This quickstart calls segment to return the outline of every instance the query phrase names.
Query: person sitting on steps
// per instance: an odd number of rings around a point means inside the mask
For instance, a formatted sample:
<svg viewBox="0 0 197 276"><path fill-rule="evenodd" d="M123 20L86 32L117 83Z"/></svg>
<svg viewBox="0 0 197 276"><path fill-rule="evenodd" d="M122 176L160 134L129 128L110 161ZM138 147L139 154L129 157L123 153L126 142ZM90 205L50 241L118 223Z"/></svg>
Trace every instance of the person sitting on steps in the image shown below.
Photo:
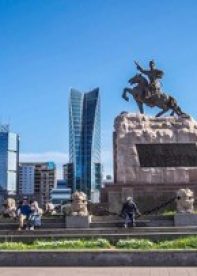
<svg viewBox="0 0 197 276"><path fill-rule="evenodd" d="M124 217L125 221L124 226L126 229L128 226L130 221L130 225L133 227L136 226L135 217L136 214L141 215L141 214L138 209L132 197L127 197L126 201L123 205L121 212L121 216Z"/></svg>
<svg viewBox="0 0 197 276"><path fill-rule="evenodd" d="M22 230L24 228L24 224L25 220L27 221L30 215L31 211L30 205L29 204L27 198L23 198L22 204L19 207L17 211L17 214L19 218L19 226L18 230Z"/></svg>
<svg viewBox="0 0 197 276"><path fill-rule="evenodd" d="M31 207L31 212L28 219L27 225L29 230L34 230L36 226L37 227L40 227L41 225L41 219L43 212L41 208L40 209L37 201L33 201L32 203L31 201L30 209Z"/></svg>

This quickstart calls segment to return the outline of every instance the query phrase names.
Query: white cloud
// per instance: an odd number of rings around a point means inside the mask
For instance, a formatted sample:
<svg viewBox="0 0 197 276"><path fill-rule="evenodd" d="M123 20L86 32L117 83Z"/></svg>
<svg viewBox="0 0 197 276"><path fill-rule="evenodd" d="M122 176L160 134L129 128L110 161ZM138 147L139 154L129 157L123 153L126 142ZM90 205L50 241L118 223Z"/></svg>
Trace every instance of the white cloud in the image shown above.
<svg viewBox="0 0 197 276"><path fill-rule="evenodd" d="M67 162L68 162L68 154L62 152L58 152L54 151L56 152L52 152L34 153L21 153L20 156L20 162L42 162L53 161L57 164L63 164Z"/></svg>

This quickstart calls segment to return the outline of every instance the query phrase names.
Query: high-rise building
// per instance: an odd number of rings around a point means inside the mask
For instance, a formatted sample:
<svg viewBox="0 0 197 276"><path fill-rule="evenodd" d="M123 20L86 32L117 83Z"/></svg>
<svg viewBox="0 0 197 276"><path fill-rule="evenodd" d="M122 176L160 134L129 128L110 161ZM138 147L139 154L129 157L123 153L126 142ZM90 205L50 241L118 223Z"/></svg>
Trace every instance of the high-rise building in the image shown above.
<svg viewBox="0 0 197 276"><path fill-rule="evenodd" d="M36 163L20 163L19 185L19 195L22 196L28 196L38 201L41 206L45 206L46 203L50 201L50 196L51 190L55 187L56 181L56 167L54 163L55 162L40 162Z"/></svg>
<svg viewBox="0 0 197 276"><path fill-rule="evenodd" d="M67 187L72 189L73 185L74 178L73 163L66 163L68 164L64 164L63 167L63 178L66 182Z"/></svg>
<svg viewBox="0 0 197 276"><path fill-rule="evenodd" d="M100 103L99 88L97 88L92 91L86 93L82 93L72 88L70 93L69 112L69 163L65 167L69 179L67 179L69 187L72 187L73 192L77 190L85 192L90 200L94 202L98 201L100 186L101 188L101 176L100 145Z"/></svg>
<svg viewBox="0 0 197 276"><path fill-rule="evenodd" d="M17 191L18 183L18 175L19 153L19 136L16 134L9 131L9 126L5 125L0 125L0 203L7 196L12 195L10 196L15 196Z"/></svg>
<svg viewBox="0 0 197 276"><path fill-rule="evenodd" d="M20 163L19 166L19 195L26 196L34 196L35 178L35 164L29 163Z"/></svg>
<svg viewBox="0 0 197 276"><path fill-rule="evenodd" d="M65 180L57 180L57 184L55 188L53 188L50 195L51 197L51 202L56 205L63 204L65 204L71 201L71 189L67 187L66 182Z"/></svg>

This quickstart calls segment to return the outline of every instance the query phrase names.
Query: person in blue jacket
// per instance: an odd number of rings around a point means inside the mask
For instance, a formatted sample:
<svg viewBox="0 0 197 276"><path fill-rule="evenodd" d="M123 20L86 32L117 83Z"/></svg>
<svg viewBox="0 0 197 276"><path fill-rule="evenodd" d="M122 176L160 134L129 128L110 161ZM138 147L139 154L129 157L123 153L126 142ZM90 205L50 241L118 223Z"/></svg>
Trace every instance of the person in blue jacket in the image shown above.
<svg viewBox="0 0 197 276"><path fill-rule="evenodd" d="M17 212L19 219L19 226L18 230L22 230L24 227L24 223L25 219L27 221L31 213L31 210L30 205L27 198L23 198L22 204L19 207L17 211Z"/></svg>

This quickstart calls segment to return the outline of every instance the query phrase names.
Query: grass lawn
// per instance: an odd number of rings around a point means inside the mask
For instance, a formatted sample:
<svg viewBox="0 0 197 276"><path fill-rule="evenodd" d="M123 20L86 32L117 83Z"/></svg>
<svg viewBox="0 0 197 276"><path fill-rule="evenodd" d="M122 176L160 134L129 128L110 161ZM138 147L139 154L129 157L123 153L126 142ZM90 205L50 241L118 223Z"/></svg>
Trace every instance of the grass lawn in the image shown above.
<svg viewBox="0 0 197 276"><path fill-rule="evenodd" d="M5 250L15 250L19 251L28 250L68 250L99 249L112 249L117 250L115 249L136 250L154 250L183 249L197 249L197 236L191 236L189 237L176 239L174 240L169 240L158 242L153 242L149 240L143 239L129 239L119 240L116 244L111 244L108 240L104 239L86 240L69 240L47 241L36 241L32 243L12 242L8 242L0 243L0 251Z"/></svg>

